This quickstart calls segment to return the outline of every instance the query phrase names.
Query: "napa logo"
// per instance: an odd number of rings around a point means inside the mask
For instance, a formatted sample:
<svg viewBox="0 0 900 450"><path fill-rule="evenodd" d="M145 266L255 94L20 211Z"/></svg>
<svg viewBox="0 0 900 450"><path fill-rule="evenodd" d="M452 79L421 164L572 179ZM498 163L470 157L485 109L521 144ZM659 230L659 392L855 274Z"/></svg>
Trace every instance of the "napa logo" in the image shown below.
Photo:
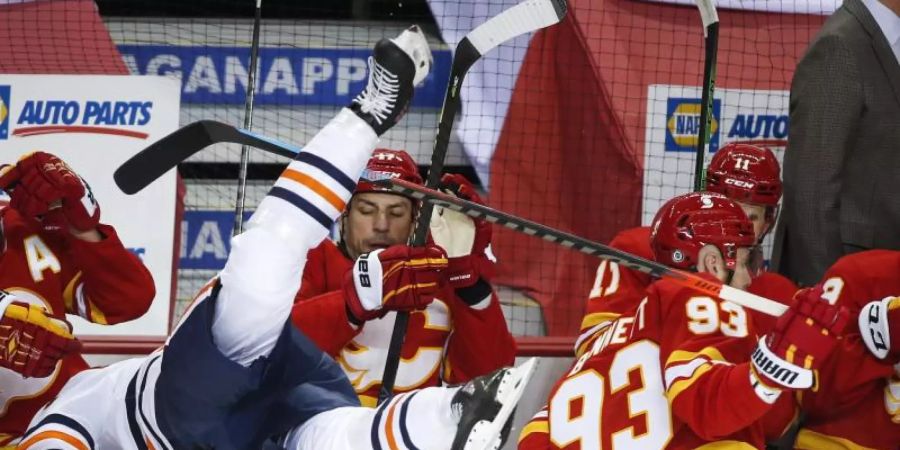
<svg viewBox="0 0 900 450"><path fill-rule="evenodd" d="M665 139L665 151L684 152L696 150L700 123L701 100L696 98L668 98L667 107ZM715 152L719 146L719 128L721 117L721 100L714 98L710 131L709 152Z"/></svg>
<svg viewBox="0 0 900 450"><path fill-rule="evenodd" d="M11 87L8 85L0 85L0 140L4 140L8 139L9 129L9 119L10 115L9 111Z"/></svg>

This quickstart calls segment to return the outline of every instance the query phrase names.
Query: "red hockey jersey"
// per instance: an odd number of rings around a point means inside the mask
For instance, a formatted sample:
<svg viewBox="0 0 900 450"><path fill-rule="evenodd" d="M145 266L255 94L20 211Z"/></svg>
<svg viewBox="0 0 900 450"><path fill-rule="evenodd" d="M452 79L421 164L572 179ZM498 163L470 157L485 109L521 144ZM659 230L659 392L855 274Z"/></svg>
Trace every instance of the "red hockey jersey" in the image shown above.
<svg viewBox="0 0 900 450"><path fill-rule="evenodd" d="M806 393L800 398L805 419L797 441L797 449L862 448L895 450L900 448L900 423L893 422L885 407L887 378L894 374L896 361L879 361L865 348L856 328L856 321L851 319L847 334L838 349L820 370L820 389ZM900 251L872 250L848 255L841 258L827 271L823 279L826 299L834 303L843 305L849 309L854 318L864 305L873 300L900 294ZM900 333L900 321L891 321L891 333Z"/></svg>
<svg viewBox="0 0 900 450"><path fill-rule="evenodd" d="M587 349L552 390L546 411L540 413L523 429L519 443L519 450L582 450L606 448L643 450L666 449L694 449L711 440L762 448L766 439L781 433L794 411L791 397L783 394L774 405L762 401L751 387L749 358L758 341L752 317L745 309L735 304L704 296L665 280L651 284L639 306L598 330L589 340ZM786 418L782 424L772 425L777 431L767 430L759 420L766 412Z"/></svg>
<svg viewBox="0 0 900 450"><path fill-rule="evenodd" d="M13 209L6 207L0 211L3 250L0 256L0 288L15 294L24 301L44 306L54 317L65 318L66 314L74 314L94 323L113 324L137 318L147 311L155 295L155 289L152 276L140 261L123 246L112 226L100 225L99 230L106 238L101 242L91 243L72 238L67 233L53 234L43 232L37 224L26 220ZM23 433L36 411L54 397L70 377L88 367L80 355L65 358L50 377L42 378L24 378L9 370L0 368L0 445L6 444Z"/></svg>
<svg viewBox="0 0 900 450"><path fill-rule="evenodd" d="M626 311L631 311L644 296L647 288L653 280L649 275L620 265L611 261L604 260L599 263L594 284L589 295L580 329L581 335L589 334L592 328L609 320L613 320ZM609 245L614 248L624 251L649 260L655 260L650 245L650 227L637 227L622 231L615 236ZM576 352L580 354L582 349L577 346Z"/></svg>
<svg viewBox="0 0 900 450"><path fill-rule="evenodd" d="M399 392L446 383L460 383L513 363L515 355L515 342L509 331L498 300L495 295L485 309L477 310L467 305L449 289L424 310L410 314L408 329L401 353L401 359L394 390ZM364 405L375 406L395 317L392 312L380 319L369 321L356 329L348 320L341 286L346 272L352 268L352 261L331 241L327 240L309 252L302 285L292 312L293 323L342 365Z"/></svg>
<svg viewBox="0 0 900 450"><path fill-rule="evenodd" d="M596 278L588 299L584 318L582 320L579 339L576 343L576 357L585 351L584 340L592 333L592 329L605 321L613 320L621 314L634 308L646 294L646 289L653 280L649 275L620 265L613 262L603 260L598 266ZM754 278L747 291L788 305L797 290L797 285L778 273L763 272ZM624 251L649 260L655 260L650 244L651 229L647 227L637 227L619 232L610 243L611 247ZM754 316L757 331L764 333L774 326L775 318L755 311L747 311Z"/></svg>

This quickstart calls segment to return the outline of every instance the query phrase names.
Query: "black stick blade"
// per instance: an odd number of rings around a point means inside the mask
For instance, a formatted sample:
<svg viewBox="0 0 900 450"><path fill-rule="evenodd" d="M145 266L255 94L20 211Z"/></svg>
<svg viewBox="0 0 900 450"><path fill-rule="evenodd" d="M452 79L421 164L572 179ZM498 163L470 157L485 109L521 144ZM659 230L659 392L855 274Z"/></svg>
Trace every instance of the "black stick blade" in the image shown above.
<svg viewBox="0 0 900 450"><path fill-rule="evenodd" d="M282 156L293 158L301 150L296 146L263 136L223 123L211 120L202 120L185 126L156 141L121 165L114 174L114 180L121 190L127 194L135 194L188 158L212 144L227 142L255 147Z"/></svg>
<svg viewBox="0 0 900 450"><path fill-rule="evenodd" d="M114 173L114 180L122 191L130 195L138 192L186 159L208 145L210 138L202 121L190 124L175 131L150 145L121 165Z"/></svg>

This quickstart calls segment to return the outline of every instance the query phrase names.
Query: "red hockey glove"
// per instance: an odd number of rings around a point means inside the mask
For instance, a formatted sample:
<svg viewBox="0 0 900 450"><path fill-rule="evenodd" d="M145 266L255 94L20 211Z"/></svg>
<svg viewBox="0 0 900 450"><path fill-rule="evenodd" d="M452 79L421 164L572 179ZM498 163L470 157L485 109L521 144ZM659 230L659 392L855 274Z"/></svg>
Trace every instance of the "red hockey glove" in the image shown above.
<svg viewBox="0 0 900 450"><path fill-rule="evenodd" d="M858 318L859 331L867 349L880 360L887 360L892 364L900 363L900 337L900 314L900 297L890 297L873 301L865 305L860 312ZM892 323L895 329L891 330Z"/></svg>
<svg viewBox="0 0 900 450"><path fill-rule="evenodd" d="M62 227L69 226L78 231L94 230L99 222L100 209L87 183L66 164L54 155L42 152L35 152L21 158L15 166L7 166L0 169L0 188L10 193L10 206L26 217L40 218L47 227Z"/></svg>
<svg viewBox="0 0 900 450"><path fill-rule="evenodd" d="M782 389L805 389L815 386L815 371L835 348L848 321L848 313L845 308L829 304L822 296L823 291L820 285L815 288L802 290L797 293L791 306L777 321L773 330L761 339L751 359L756 374L765 385Z"/></svg>
<svg viewBox="0 0 900 450"><path fill-rule="evenodd" d="M490 250L492 235L491 224L483 219L474 219L464 214L444 208L436 208L431 223L431 233L436 244L447 251L449 265L446 273L449 285L455 289L466 288L474 285L481 279L489 281L494 274L496 261ZM440 189L457 197L480 204L485 204L470 182L460 174L446 174L442 177Z"/></svg>
<svg viewBox="0 0 900 450"><path fill-rule="evenodd" d="M0 321L0 366L10 369L26 377L46 377L52 374L59 360L68 355L79 351L82 345L71 333L68 325L65 321L50 317L42 307L13 300L6 308Z"/></svg>
<svg viewBox="0 0 900 450"><path fill-rule="evenodd" d="M382 317L389 311L409 311L423 308L433 301L440 288L442 277L441 271L447 268L447 260L441 249L433 246L421 247L411 247L404 245L397 245L382 250L378 250L360 256L346 275L343 285L348 311L357 321L365 321Z"/></svg>

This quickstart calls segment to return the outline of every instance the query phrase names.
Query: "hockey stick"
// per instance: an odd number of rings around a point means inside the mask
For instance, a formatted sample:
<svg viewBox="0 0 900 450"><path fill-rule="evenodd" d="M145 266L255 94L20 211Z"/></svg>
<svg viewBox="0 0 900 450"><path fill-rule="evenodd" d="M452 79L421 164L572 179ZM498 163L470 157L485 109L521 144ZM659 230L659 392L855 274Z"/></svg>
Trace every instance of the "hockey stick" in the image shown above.
<svg viewBox="0 0 900 450"><path fill-rule="evenodd" d="M252 32L251 51L247 83L245 105L245 114L243 128L247 130L252 130L252 122L255 93L255 82L259 56L261 17L261 0L256 0L254 23ZM238 184L236 196L234 221L233 226L233 237L243 232L243 219L245 207L246 191L246 184L249 164L250 148L247 144L242 146L239 168Z"/></svg>
<svg viewBox="0 0 900 450"><path fill-rule="evenodd" d="M714 88L716 76L716 68L719 24L719 20L715 6L714 0L696 0L704 27L705 45L704 77L701 104L699 129L696 152L694 186L694 191L702 191L705 187L705 147L710 141L712 113L714 98Z"/></svg>
<svg viewBox="0 0 900 450"><path fill-rule="evenodd" d="M282 156L292 158L300 151L298 147L223 123L211 120L201 120L182 127L150 145L121 165L114 173L114 181L127 195L136 193L191 156L210 145L225 142L251 146Z"/></svg>
<svg viewBox="0 0 900 450"><path fill-rule="evenodd" d="M557 23L564 17L567 7L565 0L525 0L483 23L467 34L459 43L454 52L449 82L440 115L426 186L433 189L438 187L443 169L453 124L460 104L459 97L460 90L464 77L471 66L486 53L507 40ZM378 398L379 404L391 397L399 365L402 347L408 326L409 314L405 312L397 312L387 356ZM425 202L420 210L413 237L410 241L410 245L422 247L426 242L433 205Z"/></svg>
<svg viewBox="0 0 900 450"><path fill-rule="evenodd" d="M410 196L443 207L464 213L475 218L482 218L490 222L567 247L580 252L614 262L657 278L665 278L708 295L717 297L760 312L774 316L780 316L787 309L785 305L751 293L703 278L695 274L671 268L659 263L636 256L599 243L482 205L402 180L378 180L375 183L403 195Z"/></svg>

